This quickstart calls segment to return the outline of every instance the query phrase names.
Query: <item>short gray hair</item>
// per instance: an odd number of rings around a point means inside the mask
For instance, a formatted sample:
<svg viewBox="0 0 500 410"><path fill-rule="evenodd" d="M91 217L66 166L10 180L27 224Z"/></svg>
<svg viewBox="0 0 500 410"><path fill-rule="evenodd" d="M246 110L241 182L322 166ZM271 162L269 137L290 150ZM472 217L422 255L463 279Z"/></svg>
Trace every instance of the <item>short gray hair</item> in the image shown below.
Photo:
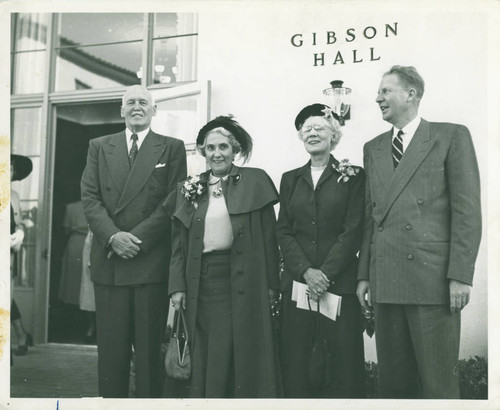
<svg viewBox="0 0 500 410"><path fill-rule="evenodd" d="M338 144L342 136L341 126L339 122L338 122L332 115L330 119L323 117L321 118L325 118L327 122L330 126L332 133L331 143L331 147L330 151L333 151ZM298 131L299 140L304 141L303 135L302 133L303 123L301 127Z"/></svg>
<svg viewBox="0 0 500 410"><path fill-rule="evenodd" d="M227 130L223 127L217 127L207 132L204 139L202 144L196 146L198 150L203 157L206 157L206 144L207 136L211 133L219 133L227 137L232 148L234 154L240 153L242 148L241 145L233 135L232 133Z"/></svg>

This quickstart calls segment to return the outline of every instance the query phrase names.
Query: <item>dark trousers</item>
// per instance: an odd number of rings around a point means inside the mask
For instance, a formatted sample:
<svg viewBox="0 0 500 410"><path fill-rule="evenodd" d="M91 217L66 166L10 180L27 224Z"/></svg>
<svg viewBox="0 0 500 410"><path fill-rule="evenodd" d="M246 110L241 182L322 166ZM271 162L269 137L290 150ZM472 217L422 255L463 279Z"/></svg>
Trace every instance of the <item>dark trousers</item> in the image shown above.
<svg viewBox="0 0 500 410"><path fill-rule="evenodd" d="M135 353L135 369L136 397L149 398L161 397L163 382L162 378L161 345L167 316L168 302L167 283L155 283L135 286L110 286L94 284L96 303L98 362L99 395L108 398L128 398L131 350L133 344Z"/></svg>
<svg viewBox="0 0 500 410"><path fill-rule="evenodd" d="M386 398L459 399L458 361L460 336L460 314L451 314L448 305L411 305L383 304L375 303L375 329L379 376L379 398Z"/></svg>

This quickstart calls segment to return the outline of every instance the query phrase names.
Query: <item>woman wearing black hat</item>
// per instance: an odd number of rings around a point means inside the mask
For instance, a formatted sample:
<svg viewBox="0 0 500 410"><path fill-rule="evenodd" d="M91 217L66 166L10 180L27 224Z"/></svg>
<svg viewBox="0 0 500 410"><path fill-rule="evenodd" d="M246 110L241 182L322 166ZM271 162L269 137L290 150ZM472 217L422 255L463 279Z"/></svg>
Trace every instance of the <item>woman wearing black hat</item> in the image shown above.
<svg viewBox="0 0 500 410"><path fill-rule="evenodd" d="M279 287L279 254L275 230L275 216L273 207L278 201L277 192L270 178L263 170L237 166L232 163L238 153L246 163L252 149L252 138L231 116L220 116L211 121L200 130L196 141L199 150L206 158L209 170L178 185L177 191L172 193L166 201L166 207L172 215L172 257L170 265L169 290L174 308L186 310L192 357L192 371L189 396L212 398L234 397L238 398L277 397L279 393L274 339L270 306Z"/></svg>
<svg viewBox="0 0 500 410"><path fill-rule="evenodd" d="M283 303L281 346L281 359L285 397L317 398L362 397L364 392L364 353L360 307L355 295L357 258L361 240L361 228L363 219L364 175L363 170L352 165L346 160L339 161L330 154L337 144L341 136L340 126L336 116L327 105L314 104L304 108L296 117L295 126L310 158L309 162L303 166L285 173L282 177L280 189L280 211L278 221L278 238L284 261L284 271L282 279ZM313 307L318 300L321 312L328 303L330 293L342 296L340 313L334 321L300 301L300 288ZM313 338L326 340L322 346L320 367L310 368L314 364L311 353ZM294 286L298 293L292 296Z"/></svg>
<svg viewBox="0 0 500 410"><path fill-rule="evenodd" d="M12 289L13 280L17 273L17 257L22 245L24 238L24 225L21 216L21 211L19 195L15 191L11 190L11 218L10 231L11 235L10 239L11 259L11 295L13 294ZM18 348L15 352L16 355L23 355L27 353L28 347L33 345L32 336L25 331L22 321L20 312L14 299L12 297L11 302L11 323L17 336L18 344ZM11 154L11 181L20 181L27 177L32 172L32 161L27 157L19 155Z"/></svg>

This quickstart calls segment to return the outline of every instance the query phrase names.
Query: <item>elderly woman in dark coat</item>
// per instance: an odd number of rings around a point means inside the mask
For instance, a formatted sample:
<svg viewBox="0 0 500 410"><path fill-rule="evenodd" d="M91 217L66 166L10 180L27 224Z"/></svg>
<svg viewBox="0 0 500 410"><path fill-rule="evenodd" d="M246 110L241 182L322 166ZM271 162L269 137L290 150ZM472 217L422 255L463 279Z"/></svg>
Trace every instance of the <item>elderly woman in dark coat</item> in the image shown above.
<svg viewBox="0 0 500 410"><path fill-rule="evenodd" d="M192 350L192 369L190 396L211 398L277 397L279 393L274 335L272 329L271 304L279 287L279 254L275 229L275 217L273 206L278 200L277 192L269 176L261 169L234 166L233 161L238 153L246 161L251 153L252 141L247 132L231 117L221 116L211 121L200 130L196 141L199 151L206 157L210 170L179 184L176 191L169 196L165 205L173 215L173 247L170 268L169 291L174 309L185 309Z"/></svg>
<svg viewBox="0 0 500 410"><path fill-rule="evenodd" d="M278 239L284 259L284 271L282 282L284 308L282 320L281 357L285 397L322 397L326 398L343 397L363 397L364 353L360 307L356 300L356 281L357 253L360 247L363 214L364 176L362 169L352 166L345 160L340 162L330 154L340 139L340 125L328 106L321 104L314 104L304 108L296 117L295 126L311 161L303 166L285 173L282 177L280 191L280 211L278 221ZM306 285L310 299L320 300L326 291L342 297L340 314L335 321L316 312L299 308L291 296L293 280ZM311 352L311 336L318 333L326 338L330 359L326 373L321 378L321 383L312 383L308 375L309 363Z"/></svg>

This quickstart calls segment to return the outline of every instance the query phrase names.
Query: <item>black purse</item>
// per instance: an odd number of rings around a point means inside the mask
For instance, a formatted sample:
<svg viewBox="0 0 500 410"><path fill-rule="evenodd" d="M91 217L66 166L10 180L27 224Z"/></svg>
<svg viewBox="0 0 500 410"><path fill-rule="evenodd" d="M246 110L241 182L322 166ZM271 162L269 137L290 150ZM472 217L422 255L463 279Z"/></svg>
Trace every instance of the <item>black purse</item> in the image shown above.
<svg viewBox="0 0 500 410"><path fill-rule="evenodd" d="M165 359L165 369L168 376L176 380L186 380L190 378L191 372L191 360L187 328L183 311L180 309L175 312L174 318L173 331L167 349Z"/></svg>
<svg viewBox="0 0 500 410"><path fill-rule="evenodd" d="M314 391L321 390L330 384L332 380L331 357L331 353L329 348L327 339L324 335L320 320L320 315L319 302L317 310L314 314L314 324L310 339L308 377L309 388ZM314 312L311 308L310 302L308 296L308 301L309 309Z"/></svg>

